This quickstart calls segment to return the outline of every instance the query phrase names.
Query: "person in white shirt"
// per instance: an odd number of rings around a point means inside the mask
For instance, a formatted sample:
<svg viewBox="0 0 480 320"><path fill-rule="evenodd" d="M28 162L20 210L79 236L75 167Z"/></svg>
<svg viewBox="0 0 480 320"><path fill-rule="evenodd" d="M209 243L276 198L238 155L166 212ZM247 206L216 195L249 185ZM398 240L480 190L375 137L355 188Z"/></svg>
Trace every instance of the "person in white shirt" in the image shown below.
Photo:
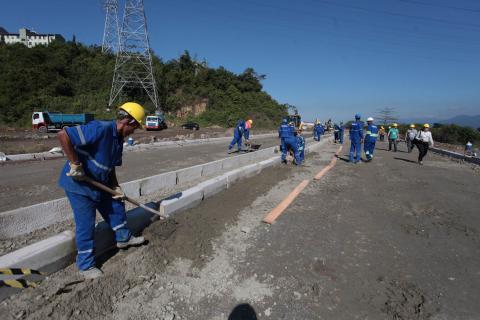
<svg viewBox="0 0 480 320"><path fill-rule="evenodd" d="M411 153L414 147L414 140L418 132L417 131L414 124L411 124L405 134L405 141L407 145L407 149L408 153Z"/></svg>
<svg viewBox="0 0 480 320"><path fill-rule="evenodd" d="M419 131L415 137L415 143L419 151L418 162L421 165L423 165L423 159L426 155L428 151L429 147L433 147L435 145L434 144L431 132L429 130L429 124L424 124L422 130Z"/></svg>

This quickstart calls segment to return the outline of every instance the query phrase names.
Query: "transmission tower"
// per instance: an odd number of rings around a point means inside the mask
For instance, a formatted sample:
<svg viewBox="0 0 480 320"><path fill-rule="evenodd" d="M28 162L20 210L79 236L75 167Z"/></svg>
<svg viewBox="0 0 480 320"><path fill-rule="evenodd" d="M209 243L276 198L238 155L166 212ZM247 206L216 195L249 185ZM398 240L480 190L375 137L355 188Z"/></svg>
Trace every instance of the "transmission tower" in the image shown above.
<svg viewBox="0 0 480 320"><path fill-rule="evenodd" d="M122 28L120 32L120 44L116 61L109 103L110 108L117 98L123 99L126 90L130 89L143 88L153 103L157 111L160 111L155 80L153 75L152 60L149 44L149 41L143 0L126 0Z"/></svg>
<svg viewBox="0 0 480 320"><path fill-rule="evenodd" d="M102 47L102 53L115 53L119 46L119 31L118 8L118 0L104 0L103 7L105 11L105 22L103 38Z"/></svg>

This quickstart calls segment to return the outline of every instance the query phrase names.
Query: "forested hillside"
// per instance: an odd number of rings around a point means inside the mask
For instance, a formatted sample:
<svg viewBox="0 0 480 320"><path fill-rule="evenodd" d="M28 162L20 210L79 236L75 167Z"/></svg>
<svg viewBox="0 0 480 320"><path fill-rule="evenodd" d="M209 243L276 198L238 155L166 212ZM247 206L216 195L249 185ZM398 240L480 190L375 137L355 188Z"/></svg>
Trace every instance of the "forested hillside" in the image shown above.
<svg viewBox="0 0 480 320"><path fill-rule="evenodd" d="M39 46L30 49L20 44L16 45L0 44L0 124L12 126L29 126L32 111L48 110L73 113L94 112L97 119L109 119L115 115L106 111L115 61L115 56L102 54L100 47L90 47L74 42L66 43L54 43L47 47ZM194 61L187 51L177 59L165 62L154 56L154 72L158 87L160 104L170 119L174 119L177 110L183 107L192 105L202 101L207 101L207 110L194 119L205 125L233 126L238 118L253 117L256 126L269 127L278 124L282 116L286 114L286 108L263 91L261 81L265 76L259 75L250 67L240 74L235 74L221 67L216 69L208 67L205 62L201 63ZM153 112L153 105L141 90L129 92L129 98L143 103L149 112Z"/></svg>

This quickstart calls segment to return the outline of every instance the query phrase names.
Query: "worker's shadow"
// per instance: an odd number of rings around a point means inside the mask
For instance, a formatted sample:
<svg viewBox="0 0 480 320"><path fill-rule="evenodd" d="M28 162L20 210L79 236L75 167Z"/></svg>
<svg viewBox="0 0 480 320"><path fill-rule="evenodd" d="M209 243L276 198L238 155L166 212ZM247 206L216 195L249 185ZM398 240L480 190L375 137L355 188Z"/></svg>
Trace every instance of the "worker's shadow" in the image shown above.
<svg viewBox="0 0 480 320"><path fill-rule="evenodd" d="M394 157L394 159L407 162L411 163L415 163L416 165L417 161L415 161L407 159L402 158Z"/></svg>
<svg viewBox="0 0 480 320"><path fill-rule="evenodd" d="M390 150L386 148L381 148L377 147L374 149L379 150L393 152L395 151L391 150ZM408 153L405 151L397 149L397 152L402 153Z"/></svg>
<svg viewBox="0 0 480 320"><path fill-rule="evenodd" d="M236 306L229 315L228 320L258 320L257 315L254 309L250 304L246 303L244 303Z"/></svg>

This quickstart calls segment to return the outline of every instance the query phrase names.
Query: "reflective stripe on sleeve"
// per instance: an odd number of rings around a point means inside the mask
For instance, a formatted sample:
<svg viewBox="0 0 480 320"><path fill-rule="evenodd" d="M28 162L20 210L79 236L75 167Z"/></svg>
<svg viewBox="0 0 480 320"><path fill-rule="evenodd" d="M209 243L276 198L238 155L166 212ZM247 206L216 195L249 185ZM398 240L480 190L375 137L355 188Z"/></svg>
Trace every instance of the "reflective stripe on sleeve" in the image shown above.
<svg viewBox="0 0 480 320"><path fill-rule="evenodd" d="M89 253L93 252L93 249L87 249L89 250L84 250L76 252L79 254Z"/></svg>
<svg viewBox="0 0 480 320"><path fill-rule="evenodd" d="M81 154L88 157L89 160L92 161L93 164L99 168L104 170L106 171L110 171L111 169L111 168L101 164L94 159L87 151L76 148L76 151Z"/></svg>
<svg viewBox="0 0 480 320"><path fill-rule="evenodd" d="M114 231L116 231L121 228L125 226L126 224L127 223L123 223L121 224L116 226L111 229Z"/></svg>
<svg viewBox="0 0 480 320"><path fill-rule="evenodd" d="M86 144L85 135L84 137L83 131L82 131L80 126L76 126L77 131L82 145L85 145Z"/></svg>
<svg viewBox="0 0 480 320"><path fill-rule="evenodd" d="M379 135L377 134L371 134L370 132L370 137L376 137Z"/></svg>

